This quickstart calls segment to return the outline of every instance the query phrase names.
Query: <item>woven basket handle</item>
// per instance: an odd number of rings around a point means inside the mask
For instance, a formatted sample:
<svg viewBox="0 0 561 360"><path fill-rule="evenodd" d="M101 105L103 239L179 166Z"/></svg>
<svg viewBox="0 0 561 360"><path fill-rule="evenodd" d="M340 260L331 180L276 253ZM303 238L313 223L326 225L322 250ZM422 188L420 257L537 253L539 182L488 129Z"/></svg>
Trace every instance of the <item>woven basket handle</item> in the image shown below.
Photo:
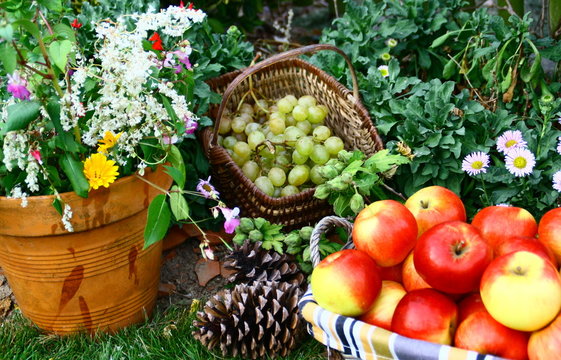
<svg viewBox="0 0 561 360"><path fill-rule="evenodd" d="M349 68L353 85L353 96L357 102L359 98L358 84L355 71L351 61L347 55L341 49L329 44L314 44L290 50L275 55L265 60L247 68L234 79L228 86L224 92L222 101L217 114L213 135L211 142L212 146L217 146L219 128L223 113L228 102L232 94L239 84L243 82L247 78L257 72L267 67L277 63L283 60L299 56L304 54L313 53L322 50L330 50L341 54L345 60Z"/></svg>
<svg viewBox="0 0 561 360"><path fill-rule="evenodd" d="M319 249L319 243L322 234L324 234L337 227L343 227L347 232L349 236L347 243L342 247L345 249L354 248L351 235L352 235L353 224L347 220L343 218L335 216L327 216L320 220L314 228L310 240L310 255L313 267L316 267L319 263L321 261Z"/></svg>

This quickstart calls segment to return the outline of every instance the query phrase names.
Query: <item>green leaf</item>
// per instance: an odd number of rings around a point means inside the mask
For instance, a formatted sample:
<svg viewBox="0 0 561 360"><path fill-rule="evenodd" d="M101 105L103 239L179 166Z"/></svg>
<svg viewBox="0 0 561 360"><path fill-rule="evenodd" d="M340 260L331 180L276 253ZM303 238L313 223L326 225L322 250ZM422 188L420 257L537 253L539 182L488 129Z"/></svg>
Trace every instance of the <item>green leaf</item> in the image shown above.
<svg viewBox="0 0 561 360"><path fill-rule="evenodd" d="M185 220L189 218L189 206L181 191L181 189L177 186L172 186L170 194L170 204L171 210L174 216L178 221Z"/></svg>
<svg viewBox="0 0 561 360"><path fill-rule="evenodd" d="M84 198L88 198L89 184L84 174L83 169L83 163L75 159L71 153L66 153L60 158L59 163L62 169L70 181L73 189L76 194Z"/></svg>
<svg viewBox="0 0 561 360"><path fill-rule="evenodd" d="M173 180L177 183L180 189L183 189L185 184L185 174L182 174L177 168L168 166L164 166L165 170L166 173L171 176Z"/></svg>
<svg viewBox="0 0 561 360"><path fill-rule="evenodd" d="M40 110L40 103L37 101L22 101L15 104L11 105L7 108L8 115L7 120L2 129L0 135L4 135L9 131L20 130L26 128L30 122L34 120L38 117Z"/></svg>
<svg viewBox="0 0 561 360"><path fill-rule="evenodd" d="M442 74L443 78L446 79L450 79L456 72L457 66L455 61L452 57L446 64L443 69Z"/></svg>
<svg viewBox="0 0 561 360"><path fill-rule="evenodd" d="M52 204L55 209L59 214L61 216L63 215L63 211L62 204L61 200L55 197L52 203Z"/></svg>
<svg viewBox="0 0 561 360"><path fill-rule="evenodd" d="M14 48L7 43L4 43L0 48L0 60L4 67L5 73L9 74L13 73L16 68L17 64L17 54Z"/></svg>
<svg viewBox="0 0 561 360"><path fill-rule="evenodd" d="M53 99L47 104L46 109L47 112L58 134L62 134L65 132L64 131L60 122L60 118L61 110L60 106L59 99Z"/></svg>
<svg viewBox="0 0 561 360"><path fill-rule="evenodd" d="M38 3L44 6L48 9L54 12L61 12L62 10L62 4L61 0L38 0Z"/></svg>
<svg viewBox="0 0 561 360"><path fill-rule="evenodd" d="M177 180L174 176L174 179L181 189L185 188L184 187L186 176L186 170L184 161L180 151L175 145L172 145L168 154L168 158L170 162L174 169L178 171L179 178Z"/></svg>
<svg viewBox="0 0 561 360"><path fill-rule="evenodd" d="M64 72L66 65L68 61L68 55L70 54L72 47L72 43L68 40L62 40L60 41L55 41L50 44L48 51L51 58L53 62L60 70Z"/></svg>
<svg viewBox="0 0 561 360"><path fill-rule="evenodd" d="M7 42L11 42L13 37L13 27L10 25L8 25L4 27L0 27L0 38L4 39Z"/></svg>
<svg viewBox="0 0 561 360"><path fill-rule="evenodd" d="M75 31L69 26L65 24L61 23L60 23L53 26L53 30L58 36L68 40L72 42L73 43L77 42L76 41Z"/></svg>
<svg viewBox="0 0 561 360"><path fill-rule="evenodd" d="M22 27L34 37L38 40L41 36L39 28L36 24L28 20L22 19L13 22L13 26L18 27Z"/></svg>
<svg viewBox="0 0 561 360"><path fill-rule="evenodd" d="M144 249L145 249L164 238L171 221L171 213L164 194L159 194L151 202L148 209L147 221L144 233L144 241L145 239Z"/></svg>
<svg viewBox="0 0 561 360"><path fill-rule="evenodd" d="M444 44L448 38L457 33L461 31L462 30L454 30L456 31L451 31L433 40L432 45L431 43L430 48L435 48L440 46Z"/></svg>

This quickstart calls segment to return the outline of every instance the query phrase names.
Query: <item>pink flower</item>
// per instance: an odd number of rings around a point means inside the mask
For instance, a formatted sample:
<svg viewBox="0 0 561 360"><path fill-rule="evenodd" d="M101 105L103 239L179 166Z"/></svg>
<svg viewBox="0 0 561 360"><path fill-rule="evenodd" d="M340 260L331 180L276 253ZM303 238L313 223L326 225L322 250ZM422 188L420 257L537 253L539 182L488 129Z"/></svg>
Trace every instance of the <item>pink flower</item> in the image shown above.
<svg viewBox="0 0 561 360"><path fill-rule="evenodd" d="M193 134L196 130L198 127L198 123L190 117L186 115L185 115L184 119L185 123L185 129L186 127L185 133L188 134Z"/></svg>
<svg viewBox="0 0 561 360"><path fill-rule="evenodd" d="M170 137L170 136L165 134L162 136L162 140L165 145L169 145L177 143L179 139L178 138L175 134Z"/></svg>
<svg viewBox="0 0 561 360"><path fill-rule="evenodd" d="M199 182L196 187L196 190L204 196L205 198L210 199L217 199L219 194L219 193L210 182L211 177L209 176L207 180L201 179L200 178ZM216 218L219 215L215 215Z"/></svg>
<svg viewBox="0 0 561 360"><path fill-rule="evenodd" d="M72 27L76 29L80 29L83 25L84 24L79 23L77 18L75 18L73 22L71 24Z"/></svg>
<svg viewBox="0 0 561 360"><path fill-rule="evenodd" d="M239 214L240 211L238 207L233 208L235 209L231 209L224 207L218 207L221 211L225 218L224 227L226 233L230 234L234 232L236 228L240 223Z"/></svg>
<svg viewBox="0 0 561 360"><path fill-rule="evenodd" d="M30 93L26 86L27 86L27 81L21 77L17 72L14 72L13 75L8 74L8 82L7 91L11 93L15 98L23 100L28 100L30 97Z"/></svg>
<svg viewBox="0 0 561 360"><path fill-rule="evenodd" d="M189 59L189 54L186 52L177 50L174 53L177 57L180 62L183 63L188 70L192 70L192 66Z"/></svg>
<svg viewBox="0 0 561 360"><path fill-rule="evenodd" d="M31 150L30 153L36 161L40 164L42 164L42 160L41 155L39 150Z"/></svg>

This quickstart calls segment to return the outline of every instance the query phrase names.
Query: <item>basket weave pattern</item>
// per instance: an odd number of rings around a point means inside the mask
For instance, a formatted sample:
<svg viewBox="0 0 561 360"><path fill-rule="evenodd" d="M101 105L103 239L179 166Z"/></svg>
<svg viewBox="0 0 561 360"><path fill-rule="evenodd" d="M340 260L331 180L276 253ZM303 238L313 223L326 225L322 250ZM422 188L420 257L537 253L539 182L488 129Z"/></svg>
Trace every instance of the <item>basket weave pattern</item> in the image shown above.
<svg viewBox="0 0 561 360"><path fill-rule="evenodd" d="M277 99L289 94L299 97L303 95L313 95L319 103L327 106L330 112L324 123L332 130L332 134L341 138L347 150L360 150L368 156L383 148L382 142L366 110L357 99L358 91L351 92L322 70L300 59L292 57L308 52L325 49L334 50L329 45L314 45L280 54L245 70L227 74L209 81L211 88L216 92L223 95L223 101L220 107L211 108L210 114L215 120L215 129L207 128L202 132L202 140L205 151L211 164L213 178L225 201L240 207L243 216L263 217L275 223L284 225L290 228L312 223L333 212L331 207L326 201L313 198L314 189L310 188L298 194L279 198L273 198L263 193L243 173L224 148L217 144L217 132L223 111L233 114L242 97L250 88L250 76L258 98Z"/></svg>

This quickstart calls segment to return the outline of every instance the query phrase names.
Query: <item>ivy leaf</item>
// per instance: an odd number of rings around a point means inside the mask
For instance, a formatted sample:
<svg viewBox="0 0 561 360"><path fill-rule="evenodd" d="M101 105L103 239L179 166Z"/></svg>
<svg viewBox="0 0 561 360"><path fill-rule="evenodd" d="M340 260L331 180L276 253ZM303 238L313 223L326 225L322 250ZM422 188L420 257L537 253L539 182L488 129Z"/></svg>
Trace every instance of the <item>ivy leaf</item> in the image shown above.
<svg viewBox="0 0 561 360"><path fill-rule="evenodd" d="M68 40L62 40L60 41L55 41L50 44L48 51L51 58L53 62L60 70L64 72L66 65L68 61L68 55L70 54L72 47L72 43Z"/></svg>
<svg viewBox="0 0 561 360"><path fill-rule="evenodd" d="M164 194L159 194L151 202L148 209L147 221L144 233L144 241L145 239L144 249L145 249L164 238L171 221L171 213Z"/></svg>
<svg viewBox="0 0 561 360"><path fill-rule="evenodd" d="M0 60L4 67L6 73L9 74L13 73L16 68L17 64L17 58L15 49L7 43L4 43L0 48Z"/></svg>
<svg viewBox="0 0 561 360"><path fill-rule="evenodd" d="M174 216L178 221L185 220L189 218L189 206L181 191L181 189L177 186L172 186L170 194L170 204L171 210Z"/></svg>
<svg viewBox="0 0 561 360"><path fill-rule="evenodd" d="M69 153L66 153L60 158L59 163L62 169L66 175L69 179L73 189L75 193L81 197L86 198L88 197L88 193L90 186L84 174L83 169L83 163L79 161L74 158L73 154Z"/></svg>
<svg viewBox="0 0 561 360"><path fill-rule="evenodd" d="M75 31L69 26L65 24L61 23L60 23L53 26L53 30L58 36L68 40L72 42L72 43L76 42L76 40Z"/></svg>
<svg viewBox="0 0 561 360"><path fill-rule="evenodd" d="M2 129L0 135L3 135L10 131L20 130L26 128L30 122L34 120L38 117L40 110L40 103L37 101L22 101L15 104L11 105L7 108L8 115L7 120Z"/></svg>

